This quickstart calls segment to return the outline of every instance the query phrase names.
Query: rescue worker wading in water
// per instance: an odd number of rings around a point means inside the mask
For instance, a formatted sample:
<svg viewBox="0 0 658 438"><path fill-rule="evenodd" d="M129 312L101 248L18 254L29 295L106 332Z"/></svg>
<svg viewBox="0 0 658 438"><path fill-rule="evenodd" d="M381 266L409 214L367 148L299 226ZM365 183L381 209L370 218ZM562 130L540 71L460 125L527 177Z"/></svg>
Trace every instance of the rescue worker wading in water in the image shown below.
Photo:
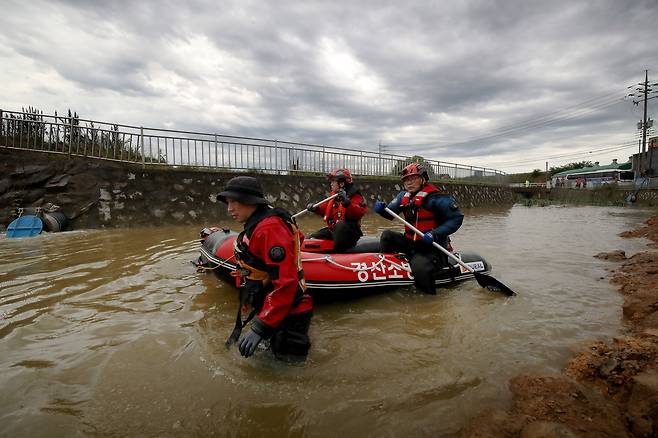
<svg viewBox="0 0 658 438"><path fill-rule="evenodd" d="M312 314L312 298L305 292L306 288L302 270L300 247L304 235L298 230L294 221L285 210L271 207L263 195L263 189L255 177L239 176L228 181L224 191L218 194L218 199L228 204L228 214L235 220L244 224L244 230L236 237L234 253L239 265L235 275L239 277L240 301L235 328L227 343L228 347L237 340L240 353L245 357L252 356L262 339L270 339L270 347L275 356L280 359L295 361L305 360L310 346L308 331ZM251 314L243 323L240 312L244 306L253 308ZM239 339L242 329L255 314L253 321L244 335Z"/></svg>
<svg viewBox="0 0 658 438"><path fill-rule="evenodd" d="M311 234L311 238L334 240L334 252L339 253L354 247L359 239L363 234L360 227L361 218L367 213L367 207L363 197L354 185L350 171L346 168L338 168L328 173L327 178L330 183L330 196L336 194L335 198L315 208L313 202L307 206L307 210L323 217L328 226Z"/></svg>
<svg viewBox="0 0 658 438"><path fill-rule="evenodd" d="M412 163L404 168L401 173L401 178L406 190L401 192L389 204L379 201L375 203L375 212L390 220L394 219L385 210L386 206L395 213L402 211L406 220L425 234L421 237L406 226L404 234L388 230L383 232L380 239L381 252L403 252L408 256L416 287L425 293L436 294L434 273L448 265L447 256L432 246L433 241L449 250L449 236L460 228L464 217L453 198L449 195L440 192L438 188L429 183L429 177L425 168L420 163Z"/></svg>

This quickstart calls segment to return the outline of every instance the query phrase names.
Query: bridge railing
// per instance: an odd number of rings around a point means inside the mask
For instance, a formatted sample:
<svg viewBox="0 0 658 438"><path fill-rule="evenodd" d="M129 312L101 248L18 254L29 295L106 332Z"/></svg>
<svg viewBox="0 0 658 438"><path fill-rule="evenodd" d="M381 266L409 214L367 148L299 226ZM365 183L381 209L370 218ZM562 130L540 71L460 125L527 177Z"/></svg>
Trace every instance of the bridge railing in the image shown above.
<svg viewBox="0 0 658 438"><path fill-rule="evenodd" d="M143 127L83 119L73 116L54 116L29 112L4 111L0 109L0 147L16 149L26 149L70 156L81 156L99 159L135 163L145 166L181 166L236 171L252 171L283 174L306 173L325 173L337 167L347 167L356 175L379 176L398 175L401 169L412 161L406 156L312 144L257 138ZM506 185L508 177L505 173L494 169L433 160L424 160L433 179L457 179Z"/></svg>

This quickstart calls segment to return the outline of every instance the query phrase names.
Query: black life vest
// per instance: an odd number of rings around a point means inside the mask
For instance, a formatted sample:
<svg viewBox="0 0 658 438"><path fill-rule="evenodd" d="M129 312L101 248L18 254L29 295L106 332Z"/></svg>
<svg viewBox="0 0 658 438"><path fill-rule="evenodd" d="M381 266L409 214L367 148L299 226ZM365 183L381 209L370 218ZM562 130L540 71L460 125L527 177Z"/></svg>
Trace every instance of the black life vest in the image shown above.
<svg viewBox="0 0 658 438"><path fill-rule="evenodd" d="M413 197L409 192L405 193L402 198L400 204L406 220L413 225L423 233L430 231L436 226L436 219L433 212L422 207L423 203L427 196L440 190L431 184L425 184ZM405 237L414 241L420 238L413 230L405 226Z"/></svg>
<svg viewBox="0 0 658 438"><path fill-rule="evenodd" d="M245 235L249 240L258 223L271 216L278 216L287 225L294 238L294 255L296 259L298 274L298 287L292 304L293 308L301 302L306 286L303 273L300 248L301 244L300 234L295 222L289 213L282 209L267 207L257 212L245 223L245 229L238 235L234 243L234 254L239 267L232 275L239 277L240 304L237 312L235 328L226 342L227 347L237 341L242 330L262 308L267 294L272 291L271 277L276 274L270 271L266 263L252 253L244 239ZM242 320L242 309L251 307L251 311L245 320Z"/></svg>

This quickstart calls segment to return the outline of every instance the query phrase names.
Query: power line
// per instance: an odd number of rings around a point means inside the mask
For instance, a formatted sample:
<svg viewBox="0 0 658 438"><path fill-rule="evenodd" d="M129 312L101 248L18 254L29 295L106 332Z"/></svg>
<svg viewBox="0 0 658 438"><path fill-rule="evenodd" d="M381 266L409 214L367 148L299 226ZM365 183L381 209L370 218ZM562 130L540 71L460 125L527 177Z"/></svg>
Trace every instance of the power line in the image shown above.
<svg viewBox="0 0 658 438"><path fill-rule="evenodd" d="M509 134L545 126L583 116L604 108L623 102L625 98L619 98L620 92L616 91L615 92L590 98L578 104L572 105L555 112L536 118L505 127L486 135L479 136L464 140L458 141L445 141L442 143L449 143L445 146L454 146L492 138L509 136ZM399 145L387 145L393 148L406 147L433 146L439 146L436 141L431 143L423 143ZM583 105L597 101L601 101L582 109Z"/></svg>
<svg viewBox="0 0 658 438"><path fill-rule="evenodd" d="M551 160L556 160L560 161L573 160L579 158L584 158L601 155L607 154L613 152L637 147L637 143L634 142L621 146L612 149L596 151L591 151L584 153L539 158L532 160L520 161L522 162L517 161L513 162L517 164L504 165L503 167L515 167L526 166L531 163L540 162ZM496 167L501 166L500 162L495 164Z"/></svg>
<svg viewBox="0 0 658 438"><path fill-rule="evenodd" d="M542 128L559 122L563 122L588 115L604 108L612 106L624 101L620 99L612 102L604 102L589 108L585 108L570 114L565 114L561 117L541 122L529 123L523 126L482 136L459 142L451 142L450 144L439 146L433 143L393 146L388 146L398 149L406 147L431 146L437 146L441 149L472 143L499 138L512 137L521 132Z"/></svg>
<svg viewBox="0 0 658 438"><path fill-rule="evenodd" d="M646 139L649 128L653 121L647 119L647 101L654 98L658 98L654 89L650 88L652 86L658 86L658 83L649 83L648 76L648 70L645 70L645 81L626 87L635 89L630 93L624 99L633 98L632 102L637 106L641 101L640 97L643 97L644 105L643 118L638 125L642 127L642 137L641 150L643 153L646 149ZM524 166L530 163L534 163L551 159L565 160L607 154L636 147L636 143L633 141L618 145L602 148L584 153L578 152L536 159L520 161L514 161L506 167L513 167ZM495 166L505 166L505 163L496 163ZM605 105L605 103L599 103L598 105Z"/></svg>
<svg viewBox="0 0 658 438"><path fill-rule="evenodd" d="M516 160L504 162L498 162L494 165L504 165L508 163L512 164L515 163L524 163L550 159L565 158L571 156L580 156L588 154L599 153L604 153L613 152L617 150L623 149L638 144L634 141L629 141L627 142L602 148L589 150L584 150L562 154L557 155L540 157L535 159L531 159L520 161Z"/></svg>
<svg viewBox="0 0 658 438"><path fill-rule="evenodd" d="M473 141L495 138L500 137L505 137L512 133L547 126L558 122L562 122L587 115L601 109L620 103L620 101L602 103L596 106L580 110L579 112L563 116L542 122L537 122L533 124L529 124L520 128L507 131L492 135L482 137ZM464 144L462 143L455 143L458 144ZM470 143L471 141L464 143Z"/></svg>

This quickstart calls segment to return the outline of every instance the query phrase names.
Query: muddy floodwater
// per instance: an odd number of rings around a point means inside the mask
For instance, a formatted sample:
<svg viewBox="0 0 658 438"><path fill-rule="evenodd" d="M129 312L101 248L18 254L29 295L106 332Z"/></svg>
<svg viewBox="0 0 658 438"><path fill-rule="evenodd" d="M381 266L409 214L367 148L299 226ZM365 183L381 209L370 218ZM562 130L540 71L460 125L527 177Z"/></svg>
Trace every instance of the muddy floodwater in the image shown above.
<svg viewBox="0 0 658 438"><path fill-rule="evenodd" d="M198 255L197 233L202 226L65 232L18 240L0 236L0 436L282 436L451 436L481 411L509 403L508 379L522 372L554 372L560 370L575 348L587 340L608 338L622 332L621 297L605 277L615 264L592 255L621 248L629 255L644 249L644 239L621 239L617 233L635 227L649 216L650 211L605 207L514 207L505 210L470 210L461 229L453 237L455 249L480 253L493 265L493 275L519 294L510 298L481 289L474 280L440 289L437 296L420 295L411 287L351 300L340 300L316 305L311 328L312 348L306 364L289 365L278 362L262 349L248 360L223 344L233 327L237 302L235 290L212 275L196 273L190 261ZM400 226L369 214L364 221L365 234L379 234L384 228ZM302 217L299 225L307 234L321 226L320 218Z"/></svg>

